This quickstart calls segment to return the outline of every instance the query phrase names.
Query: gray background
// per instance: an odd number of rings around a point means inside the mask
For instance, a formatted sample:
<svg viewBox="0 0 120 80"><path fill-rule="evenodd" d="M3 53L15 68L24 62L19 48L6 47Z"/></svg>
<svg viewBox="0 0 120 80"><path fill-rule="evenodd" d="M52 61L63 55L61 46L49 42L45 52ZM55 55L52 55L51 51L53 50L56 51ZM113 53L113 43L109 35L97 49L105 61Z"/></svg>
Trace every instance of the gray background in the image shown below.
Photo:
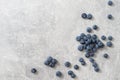
<svg viewBox="0 0 120 80"><path fill-rule="evenodd" d="M114 4L115 5L111 7L107 5L107 0L0 0L0 80L73 80L67 75L67 71L69 70L73 70L77 76L78 77L74 80L120 80L120 35L119 37L120 31L120 0L113 0ZM92 32L100 36L104 34L105 36L111 35L114 37L113 44L114 44L113 48L109 48L107 47L104 49L98 51L96 55L95 60L98 62L101 69L101 72L98 73L94 72L93 68L89 61L85 58L88 64L87 63L86 67L81 66L78 60L80 57L84 57L84 53L77 51L77 47L80 43L76 42L75 37L81 33L84 32L86 33L86 27L94 25L95 24L99 25L99 29L98 31L94 31ZM47 67L43 64L46 59L48 56L52 56L58 60L59 62L55 69L54 69ZM93 14L94 18L93 20L84 20L79 16L84 12ZM61 78L57 78L54 73L58 70L59 70L63 72L64 76ZM64 67L64 63L65 61L69 61L72 63L72 67L69 69ZM30 69L34 67L38 69L38 73L35 75L31 73L30 74ZM114 20L109 20L105 17L110 13L114 16ZM104 53L108 53L111 57L107 60L102 57ZM73 67L74 64L78 64L81 68L77 71L74 70ZM105 40L104 43L106 42Z"/></svg>

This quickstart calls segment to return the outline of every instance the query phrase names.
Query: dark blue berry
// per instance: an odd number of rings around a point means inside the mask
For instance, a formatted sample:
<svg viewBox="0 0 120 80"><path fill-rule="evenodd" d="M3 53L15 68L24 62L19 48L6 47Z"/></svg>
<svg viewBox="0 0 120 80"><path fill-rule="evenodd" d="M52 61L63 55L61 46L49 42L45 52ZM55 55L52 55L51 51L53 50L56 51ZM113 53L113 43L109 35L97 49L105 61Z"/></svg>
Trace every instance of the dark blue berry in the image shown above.
<svg viewBox="0 0 120 80"><path fill-rule="evenodd" d="M101 36L102 41L103 40L106 40L106 36L102 35L104 36Z"/></svg>
<svg viewBox="0 0 120 80"><path fill-rule="evenodd" d="M56 74L57 77L61 77L62 75L63 74L59 71L57 71Z"/></svg>
<svg viewBox="0 0 120 80"><path fill-rule="evenodd" d="M77 69L75 70L79 69L79 66L78 65L74 65L74 69Z"/></svg>
<svg viewBox="0 0 120 80"><path fill-rule="evenodd" d="M97 35L94 34L92 37L93 39L97 39Z"/></svg>
<svg viewBox="0 0 120 80"><path fill-rule="evenodd" d="M105 57L103 58L108 58L109 56L109 55L105 53L103 56Z"/></svg>
<svg viewBox="0 0 120 80"><path fill-rule="evenodd" d="M57 63L57 60L56 59L52 59L52 63L55 64Z"/></svg>
<svg viewBox="0 0 120 80"><path fill-rule="evenodd" d="M47 58L47 61L51 62L53 58L51 56Z"/></svg>
<svg viewBox="0 0 120 80"><path fill-rule="evenodd" d="M69 62L65 62L65 64L63 64L67 67L70 67L71 65L71 63Z"/></svg>
<svg viewBox="0 0 120 80"><path fill-rule="evenodd" d="M72 75L73 73L73 71L69 70L68 73L68 75Z"/></svg>
<svg viewBox="0 0 120 80"><path fill-rule="evenodd" d="M91 31L92 33L92 30L89 26L86 31L90 33Z"/></svg>
<svg viewBox="0 0 120 80"><path fill-rule="evenodd" d="M109 18L107 19L113 19L113 17L110 13L107 17Z"/></svg>
<svg viewBox="0 0 120 80"><path fill-rule="evenodd" d="M85 50L84 49L84 47L85 46L82 45L78 46L78 50L81 51Z"/></svg>
<svg viewBox="0 0 120 80"><path fill-rule="evenodd" d="M85 61L84 61L80 63L82 64L80 65L86 65Z"/></svg>
<svg viewBox="0 0 120 80"><path fill-rule="evenodd" d="M87 17L88 19L92 19L93 18L92 14L88 14Z"/></svg>
<svg viewBox="0 0 120 80"><path fill-rule="evenodd" d="M108 39L111 40L114 38L112 36L108 36Z"/></svg>
<svg viewBox="0 0 120 80"><path fill-rule="evenodd" d="M89 52L88 54L87 52L85 55L86 58L89 58L90 56Z"/></svg>
<svg viewBox="0 0 120 80"><path fill-rule="evenodd" d="M84 20L85 19L87 18L87 14L86 13L82 13L81 16Z"/></svg>
<svg viewBox="0 0 120 80"><path fill-rule="evenodd" d="M82 58L79 59L80 62L84 62L84 59Z"/></svg>
<svg viewBox="0 0 120 80"><path fill-rule="evenodd" d="M89 60L92 64L95 60L93 58L90 58Z"/></svg>
<svg viewBox="0 0 120 80"><path fill-rule="evenodd" d="M106 43L108 47L112 47L112 41L111 43L110 41Z"/></svg>
<svg viewBox="0 0 120 80"><path fill-rule="evenodd" d="M79 37L78 35L76 38L77 41L80 41L81 39L80 35Z"/></svg>
<svg viewBox="0 0 120 80"><path fill-rule="evenodd" d="M72 73L71 78L75 78L76 76L77 75L73 74Z"/></svg>
<svg viewBox="0 0 120 80"><path fill-rule="evenodd" d="M93 69L97 72L99 72L101 70L97 67L96 67Z"/></svg>
<svg viewBox="0 0 120 80"><path fill-rule="evenodd" d="M45 61L44 64L48 66L50 63L49 61Z"/></svg>
<svg viewBox="0 0 120 80"><path fill-rule="evenodd" d="M81 44L85 44L85 42L82 38L80 41Z"/></svg>
<svg viewBox="0 0 120 80"><path fill-rule="evenodd" d="M112 1L108 1L108 5L111 6L113 5L113 2Z"/></svg>
<svg viewBox="0 0 120 80"><path fill-rule="evenodd" d="M88 36L86 37L90 39L91 37L91 35L90 34L85 35Z"/></svg>
<svg viewBox="0 0 120 80"><path fill-rule="evenodd" d="M48 65L52 68L55 67L55 64L51 63Z"/></svg>
<svg viewBox="0 0 120 80"><path fill-rule="evenodd" d="M94 55L94 53L92 52L88 54L91 56L89 57L93 57Z"/></svg>
<svg viewBox="0 0 120 80"><path fill-rule="evenodd" d="M36 73L38 71L34 68L32 68L31 71L32 73Z"/></svg>
<svg viewBox="0 0 120 80"><path fill-rule="evenodd" d="M94 68L99 66L98 65L96 62L92 62L94 63L92 64Z"/></svg>
<svg viewBox="0 0 120 80"><path fill-rule="evenodd" d="M98 26L97 25L93 25L93 29L96 30L98 29Z"/></svg>

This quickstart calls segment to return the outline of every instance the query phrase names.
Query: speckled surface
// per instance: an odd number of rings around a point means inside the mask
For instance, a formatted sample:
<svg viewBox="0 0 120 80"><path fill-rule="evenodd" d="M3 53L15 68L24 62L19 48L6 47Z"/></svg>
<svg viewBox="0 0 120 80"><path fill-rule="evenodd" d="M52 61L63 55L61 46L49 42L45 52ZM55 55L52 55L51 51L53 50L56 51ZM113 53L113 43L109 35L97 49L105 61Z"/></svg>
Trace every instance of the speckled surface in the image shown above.
<svg viewBox="0 0 120 80"><path fill-rule="evenodd" d="M120 1L118 0L113 0L115 5L111 7L107 5L107 0L0 0L0 16L1 14L0 21L0 80L73 80L67 75L67 71L69 70L73 70L77 76L76 80L120 80L120 35L119 37L120 31ZM104 35L109 36L107 35L112 35L114 38L113 42L114 46L111 48L106 47L106 48L98 51L96 55L95 60L98 62L101 69L101 72L97 73L93 70L92 66L86 57L85 59L87 63L86 67L81 66L78 60L80 57L84 57L84 53L77 51L77 47L79 44L74 38L82 32L86 32L86 27L94 25L95 24L99 25L99 29L100 30L92 32L100 36L104 34ZM44 62L48 56L51 56L57 59L59 62L55 69L50 68L45 66ZM84 12L93 14L94 18L93 20L84 20L79 16ZM63 72L64 76L61 78L56 77L54 73L58 70L59 70ZM71 68L66 68L64 67L64 63L65 61L69 61L73 64ZM35 75L31 73L30 74L30 69L34 67L38 69L38 73ZM109 20L105 17L110 13L114 16L114 20ZM108 53L110 57L110 58L106 60L102 57L104 53ZM77 71L73 69L73 65L74 65L77 64L80 66L80 69Z"/></svg>

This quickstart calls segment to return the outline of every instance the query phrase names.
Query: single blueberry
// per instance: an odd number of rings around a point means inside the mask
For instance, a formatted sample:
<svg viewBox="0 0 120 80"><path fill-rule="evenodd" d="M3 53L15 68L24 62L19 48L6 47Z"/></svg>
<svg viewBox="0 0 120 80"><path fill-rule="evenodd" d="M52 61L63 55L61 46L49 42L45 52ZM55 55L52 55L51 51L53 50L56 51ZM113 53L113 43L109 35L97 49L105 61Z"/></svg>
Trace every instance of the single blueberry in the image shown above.
<svg viewBox="0 0 120 80"><path fill-rule="evenodd" d="M50 63L49 61L45 61L44 64L48 66Z"/></svg>
<svg viewBox="0 0 120 80"><path fill-rule="evenodd" d="M89 58L90 56L89 52L88 54L87 52L85 55L86 58Z"/></svg>
<svg viewBox="0 0 120 80"><path fill-rule="evenodd" d="M70 67L71 65L71 63L69 62L65 62L65 64L63 64L67 67Z"/></svg>
<svg viewBox="0 0 120 80"><path fill-rule="evenodd" d="M112 36L108 36L108 39L111 40L114 38Z"/></svg>
<svg viewBox="0 0 120 80"><path fill-rule="evenodd" d="M75 70L79 69L79 66L78 65L74 65L74 69L77 69Z"/></svg>
<svg viewBox="0 0 120 80"><path fill-rule="evenodd" d="M62 75L63 74L59 71L57 71L56 74L57 77L61 77Z"/></svg>
<svg viewBox="0 0 120 80"><path fill-rule="evenodd" d="M55 64L51 63L48 65L52 68L55 67Z"/></svg>
<svg viewBox="0 0 120 80"><path fill-rule="evenodd" d="M98 46L102 48L103 46L104 48L104 44L102 42L98 42Z"/></svg>
<svg viewBox="0 0 120 80"><path fill-rule="evenodd" d="M101 70L97 67L96 67L93 69L97 72L99 72Z"/></svg>
<svg viewBox="0 0 120 80"><path fill-rule="evenodd" d="M93 18L92 14L88 14L87 17L88 19L92 19Z"/></svg>
<svg viewBox="0 0 120 80"><path fill-rule="evenodd" d="M57 63L57 60L56 59L52 59L52 63L55 64Z"/></svg>
<svg viewBox="0 0 120 80"><path fill-rule="evenodd" d="M85 42L82 38L80 41L81 44L85 44Z"/></svg>
<svg viewBox="0 0 120 80"><path fill-rule="evenodd" d="M87 18L87 14L86 13L82 13L81 16L84 20L85 19Z"/></svg>
<svg viewBox="0 0 120 80"><path fill-rule="evenodd" d="M85 35L88 36L86 37L90 39L91 37L91 35L90 34Z"/></svg>
<svg viewBox="0 0 120 80"><path fill-rule="evenodd" d="M92 66L94 67L98 67L98 64L95 62L93 62Z"/></svg>
<svg viewBox="0 0 120 80"><path fill-rule="evenodd" d="M72 73L71 78L75 78L76 76L77 75L73 74Z"/></svg>
<svg viewBox="0 0 120 80"><path fill-rule="evenodd" d="M82 45L78 46L78 50L81 51L85 50L84 49L84 47L85 46Z"/></svg>
<svg viewBox="0 0 120 80"><path fill-rule="evenodd" d="M110 42L107 42L106 44L108 47L112 47L112 42L108 41Z"/></svg>
<svg viewBox="0 0 120 80"><path fill-rule="evenodd" d="M47 61L51 62L53 58L50 56L47 58Z"/></svg>
<svg viewBox="0 0 120 80"><path fill-rule="evenodd" d="M113 2L109 0L108 3L109 6L112 6L113 4Z"/></svg>
<svg viewBox="0 0 120 80"><path fill-rule="evenodd" d="M97 39L97 35L94 34L92 37L93 39Z"/></svg>
<svg viewBox="0 0 120 80"><path fill-rule="evenodd" d="M105 53L103 56L105 57L103 58L108 58L109 56L109 55Z"/></svg>
<svg viewBox="0 0 120 80"><path fill-rule="evenodd" d="M92 64L95 60L93 58L90 58L89 60Z"/></svg>
<svg viewBox="0 0 120 80"><path fill-rule="evenodd" d="M76 38L77 41L80 41L81 39L80 35L79 37L78 35Z"/></svg>
<svg viewBox="0 0 120 80"><path fill-rule="evenodd" d="M93 57L94 55L94 53L92 52L88 54L91 56L89 57Z"/></svg>
<svg viewBox="0 0 120 80"><path fill-rule="evenodd" d="M86 31L90 33L91 31L92 33L92 29L89 27L88 26Z"/></svg>
<svg viewBox="0 0 120 80"><path fill-rule="evenodd" d="M101 36L102 41L103 40L106 40L106 36L102 35L104 36Z"/></svg>
<svg viewBox="0 0 120 80"><path fill-rule="evenodd" d="M93 29L96 30L98 29L98 26L97 25L93 25Z"/></svg>
<svg viewBox="0 0 120 80"><path fill-rule="evenodd" d="M108 16L108 19L113 19L113 16L110 14L108 14L107 18Z"/></svg>
<svg viewBox="0 0 120 80"><path fill-rule="evenodd" d="M86 65L85 61L84 61L80 63L82 64L80 65Z"/></svg>
<svg viewBox="0 0 120 80"><path fill-rule="evenodd" d="M88 40L87 36L84 36L83 40L84 39L86 42Z"/></svg>
<svg viewBox="0 0 120 80"><path fill-rule="evenodd" d="M38 71L34 68L32 68L31 71L32 73L36 73Z"/></svg>
<svg viewBox="0 0 120 80"><path fill-rule="evenodd" d="M84 62L84 59L82 58L79 59L80 62Z"/></svg>
<svg viewBox="0 0 120 80"><path fill-rule="evenodd" d="M72 75L73 73L73 71L69 70L68 73L68 75Z"/></svg>

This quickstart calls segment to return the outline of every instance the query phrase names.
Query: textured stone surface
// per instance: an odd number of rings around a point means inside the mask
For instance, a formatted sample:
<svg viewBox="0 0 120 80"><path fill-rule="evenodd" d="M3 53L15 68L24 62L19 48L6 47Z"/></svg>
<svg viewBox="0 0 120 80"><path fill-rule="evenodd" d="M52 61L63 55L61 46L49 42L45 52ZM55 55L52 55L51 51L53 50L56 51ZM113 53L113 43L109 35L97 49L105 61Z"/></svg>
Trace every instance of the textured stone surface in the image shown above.
<svg viewBox="0 0 120 80"><path fill-rule="evenodd" d="M64 67L64 62L66 61L70 61L73 65L77 63L80 67L79 71L74 71L77 76L76 80L120 80L120 35L119 37L120 31L120 1L118 0L114 0L114 4L116 4L112 7L107 5L107 0L52 0L0 0L0 56L0 80L73 80L67 75L67 71L70 69ZM75 42L75 37L81 33L82 32L86 32L86 27L94 25L95 24L99 25L99 29L100 30L92 32L100 36L104 34L105 36L111 35L114 37L113 44L114 44L113 48L106 48L102 50L98 51L96 58L95 58L97 62L98 62L102 72L98 73L94 72L93 68L88 59L84 59L86 60L88 64L84 67L80 65L79 61L78 61L80 57L84 57L84 53L78 51L76 47L80 44L76 41ZM50 55L58 59L59 63L59 65L54 69L49 68L45 66L43 62L45 61L48 56L50 56ZM89 13L93 13L94 19L92 20L84 20L80 17L83 12ZM62 71L64 75L63 78L59 79L59 78L55 76L55 72L58 70ZM38 73L35 75L31 73L30 74L30 69L34 67L38 69ZM110 13L114 16L114 20L108 20L106 16ZM109 55L111 57L107 60L103 58L103 55L106 51ZM73 71L73 67L71 68Z"/></svg>

